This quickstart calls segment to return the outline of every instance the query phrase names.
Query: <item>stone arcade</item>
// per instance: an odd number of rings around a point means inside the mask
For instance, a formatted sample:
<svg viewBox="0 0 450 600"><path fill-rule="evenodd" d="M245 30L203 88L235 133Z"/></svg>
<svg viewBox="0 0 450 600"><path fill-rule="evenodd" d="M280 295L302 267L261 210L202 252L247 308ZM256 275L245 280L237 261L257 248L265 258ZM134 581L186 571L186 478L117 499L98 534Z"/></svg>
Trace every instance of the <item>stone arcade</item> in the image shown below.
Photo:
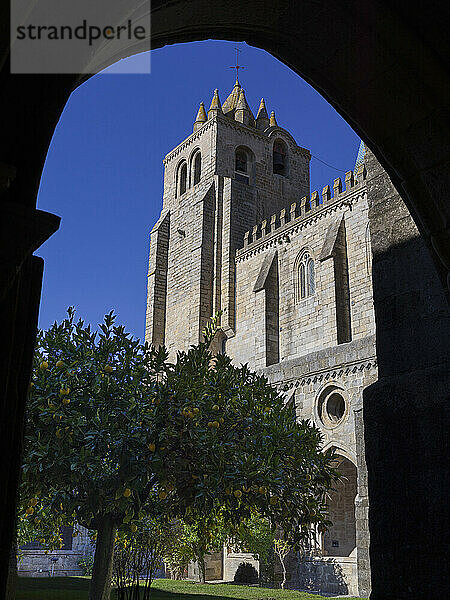
<svg viewBox="0 0 450 600"><path fill-rule="evenodd" d="M364 452L362 418L363 390L377 379L377 369L371 271L371 254L364 145L359 153L354 171L346 172L344 189L341 178L310 195L309 174L310 151L299 146L290 133L278 125L274 112L269 116L263 98L255 118L238 80L222 106L216 89L208 113L201 103L191 135L166 155L162 215L151 231L146 332L146 340L155 345L165 344L173 358L175 352L199 341L203 327L212 315L222 310L222 331L216 342L215 352L225 351L236 361L261 371L294 403L298 418L309 418L323 431L325 447L335 447L345 477L331 497L329 506L333 527L300 563L290 565L290 585L332 593L367 593L369 580L367 479ZM213 556L206 571L210 579L232 579L240 562L251 562L251 556L224 549L222 557Z"/></svg>

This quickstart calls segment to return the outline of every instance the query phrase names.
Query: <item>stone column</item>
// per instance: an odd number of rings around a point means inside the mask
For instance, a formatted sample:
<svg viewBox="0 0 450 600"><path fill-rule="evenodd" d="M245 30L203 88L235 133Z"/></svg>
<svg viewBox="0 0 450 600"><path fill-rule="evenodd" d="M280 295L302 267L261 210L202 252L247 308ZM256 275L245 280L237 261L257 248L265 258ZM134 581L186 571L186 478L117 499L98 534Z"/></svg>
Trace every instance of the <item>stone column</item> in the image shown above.
<svg viewBox="0 0 450 600"><path fill-rule="evenodd" d="M25 408L31 372L36 334L43 268L43 259L31 255L39 246L59 228L59 217L10 202L2 202L0 210L0 255L2 259L0 266L0 329L1 333L0 356L0 454L2 478L0 489L0 513L2 517L2 526L0 530L0 597L5 599L11 546L13 540L17 506L17 495L21 461Z"/></svg>
<svg viewBox="0 0 450 600"><path fill-rule="evenodd" d="M448 459L445 450L449 404L449 311L443 288L428 250L403 202L385 172L369 151L366 158L370 229L373 254L373 287L379 380L364 391L364 418L369 500L370 557L372 575L372 600L426 600L447 595L448 581L444 565L448 541L442 526L448 506L448 486L444 469Z"/></svg>

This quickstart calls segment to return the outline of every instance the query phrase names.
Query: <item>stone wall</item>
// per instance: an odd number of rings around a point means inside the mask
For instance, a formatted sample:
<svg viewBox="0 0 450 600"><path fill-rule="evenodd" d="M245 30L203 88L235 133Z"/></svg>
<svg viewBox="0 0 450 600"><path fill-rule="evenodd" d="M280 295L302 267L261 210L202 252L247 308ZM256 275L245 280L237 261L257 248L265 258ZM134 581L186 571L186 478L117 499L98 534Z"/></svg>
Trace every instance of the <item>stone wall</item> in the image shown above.
<svg viewBox="0 0 450 600"><path fill-rule="evenodd" d="M237 252L236 279L236 335L227 341L227 352L238 362L248 362L251 368L261 368L268 365L265 329L264 304L255 285L264 268L266 257L276 249L279 284L279 333L280 361L286 360L337 345L339 341L357 340L373 334L375 329L370 270L371 251L367 243L368 209L365 187L363 181L323 203L298 215L294 206L289 219L286 211L282 211L279 224L275 219L269 231L264 223L252 231L251 241ZM297 283L297 262L303 251L308 251L314 261L315 273L315 293L305 298L299 298L296 292ZM348 305L350 337L338 339L339 313L336 306L337 294L343 287L342 282L336 282L336 273L341 273L348 283L348 288L341 301ZM342 270L344 255L346 271Z"/></svg>
<svg viewBox="0 0 450 600"><path fill-rule="evenodd" d="M261 219L291 203L302 194L309 194L309 152L298 146L288 132L278 127L271 127L264 133L231 120L221 114L212 117L174 149L165 158L164 188L162 216L151 232L148 286L146 340L157 345L165 342L173 359L177 350L186 349L199 341L203 327L210 316L219 310L223 311L223 329L228 338L234 336L236 327L235 252L242 246L245 232ZM289 178L272 173L272 152L274 140L282 138L288 149ZM235 154L238 147L244 148L248 156L248 183L239 180L235 173ZM201 180L195 184L192 176L194 156L201 152ZM188 167L187 187L185 191L179 189L179 169L184 163Z"/></svg>
<svg viewBox="0 0 450 600"><path fill-rule="evenodd" d="M311 592L318 592L326 594L351 595L359 595L358 582L357 561L355 557L331 557L329 558L306 558L299 561L294 577L293 582L297 588L303 590Z"/></svg>
<svg viewBox="0 0 450 600"><path fill-rule="evenodd" d="M47 552L43 549L28 549L20 550L17 564L18 566L18 573L20 576L41 577L56 576L70 576L83 575L83 571L77 563L85 556L93 555L94 549L89 537L88 532L85 528L78 526L77 530L78 534L73 540L71 549Z"/></svg>
<svg viewBox="0 0 450 600"><path fill-rule="evenodd" d="M366 158L368 174L367 184L373 256L373 291L377 327L376 338L379 380L364 391L364 409L363 413L369 493L370 553L373 600L401 600L413 597L419 600L448 595L448 577L443 562L448 553L448 538L442 530L442 516L448 512L448 475L443 471L447 462L449 399L450 314L446 297L428 249L403 202L386 174L369 151Z"/></svg>

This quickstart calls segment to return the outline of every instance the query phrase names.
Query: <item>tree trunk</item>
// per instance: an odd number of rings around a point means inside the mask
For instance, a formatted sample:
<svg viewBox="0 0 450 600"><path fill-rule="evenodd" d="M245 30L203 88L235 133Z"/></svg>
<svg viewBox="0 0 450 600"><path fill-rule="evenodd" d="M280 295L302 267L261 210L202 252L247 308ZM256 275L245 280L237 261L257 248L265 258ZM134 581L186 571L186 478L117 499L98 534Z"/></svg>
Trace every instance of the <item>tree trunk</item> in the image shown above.
<svg viewBox="0 0 450 600"><path fill-rule="evenodd" d="M113 520L109 518L104 518L99 520L92 576L89 592L89 600L110 600L111 584L113 563L114 545L116 531L117 527Z"/></svg>
<svg viewBox="0 0 450 600"><path fill-rule="evenodd" d="M283 572L283 579L281 583L281 589L285 590L286 578L286 568L285 561L284 557L281 561Z"/></svg>
<svg viewBox="0 0 450 600"><path fill-rule="evenodd" d="M199 570L200 580L201 584L206 582L206 569L205 564L204 555L203 555L198 558Z"/></svg>

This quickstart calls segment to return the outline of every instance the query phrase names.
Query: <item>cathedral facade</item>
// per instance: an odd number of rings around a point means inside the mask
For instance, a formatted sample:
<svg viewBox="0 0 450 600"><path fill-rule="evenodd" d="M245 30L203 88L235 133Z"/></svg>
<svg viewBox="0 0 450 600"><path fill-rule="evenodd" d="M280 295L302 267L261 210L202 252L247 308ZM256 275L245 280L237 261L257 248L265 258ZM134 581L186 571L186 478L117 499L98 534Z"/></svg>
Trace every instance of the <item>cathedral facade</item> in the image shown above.
<svg viewBox="0 0 450 600"><path fill-rule="evenodd" d="M172 356L201 340L203 327L214 314L221 310L221 330L215 341L215 352L225 352L237 363L247 363L250 368L264 373L295 407L298 419L309 419L323 432L324 448L334 447L343 478L330 495L329 510L333 526L301 558L291 557L289 586L338 594L367 595L369 590L368 507L362 414L363 390L377 379L371 272L371 254L364 150L362 146L354 169L321 190L310 193L309 171L310 151L298 145L290 133L278 125L274 112L269 116L263 99L255 118L238 81L222 105L216 89L208 112L201 103L192 133L165 157L163 206L160 218L151 231L146 329L146 341L156 346L164 344ZM241 562L252 562L251 556L225 548L221 556L210 560L209 578L230 580Z"/></svg>

